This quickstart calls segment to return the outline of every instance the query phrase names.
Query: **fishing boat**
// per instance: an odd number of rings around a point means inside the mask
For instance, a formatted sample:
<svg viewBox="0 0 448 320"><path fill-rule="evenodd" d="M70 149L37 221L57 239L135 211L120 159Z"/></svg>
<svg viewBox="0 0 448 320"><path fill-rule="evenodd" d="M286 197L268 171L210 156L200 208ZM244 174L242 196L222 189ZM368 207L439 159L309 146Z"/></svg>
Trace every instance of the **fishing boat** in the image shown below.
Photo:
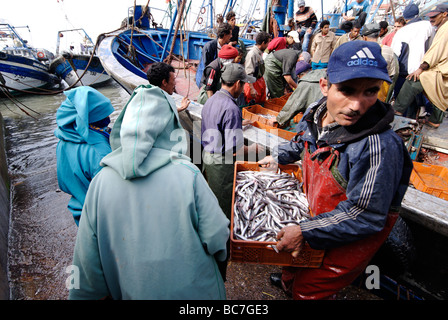
<svg viewBox="0 0 448 320"><path fill-rule="evenodd" d="M145 6L136 6L129 9L128 16L122 29L108 34L103 34L103 38L99 44L98 55L106 72L130 94L138 85L147 84L146 72L151 63L164 61L181 63L185 69L194 70L200 61L203 45L214 38L208 27L197 31L183 30L182 23L186 11L185 6L185 1L179 1L179 5L172 16L169 26L161 26L155 22L151 12L156 9ZM246 48L252 47L256 41L244 38L243 42Z"/></svg>
<svg viewBox="0 0 448 320"><path fill-rule="evenodd" d="M3 22L0 26L0 85L3 94L12 93L35 92L42 91L56 87L60 84L60 79L49 71L49 64L55 56L51 52L45 49L39 49L33 48L28 45L27 41L22 39L15 27Z"/></svg>
<svg viewBox="0 0 448 320"><path fill-rule="evenodd" d="M69 87L86 86L96 86L101 85L110 80L110 76L105 71L98 57L95 53L95 47L93 42L84 29L83 28L58 31L57 37L56 54L57 57L50 63L50 71L60 77ZM60 53L61 38L70 36L68 35L73 34L82 39L77 49L73 44Z"/></svg>

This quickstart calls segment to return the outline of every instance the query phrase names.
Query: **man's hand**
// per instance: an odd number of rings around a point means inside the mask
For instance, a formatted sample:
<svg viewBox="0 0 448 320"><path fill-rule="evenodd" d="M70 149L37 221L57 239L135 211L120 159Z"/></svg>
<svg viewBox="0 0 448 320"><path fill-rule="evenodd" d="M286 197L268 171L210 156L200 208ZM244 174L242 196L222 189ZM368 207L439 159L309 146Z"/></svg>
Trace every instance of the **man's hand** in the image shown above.
<svg viewBox="0 0 448 320"><path fill-rule="evenodd" d="M188 108L189 104L190 104L190 100L186 97L184 97L181 102L181 106L177 108L178 113Z"/></svg>
<svg viewBox="0 0 448 320"><path fill-rule="evenodd" d="M407 76L406 79L415 81L419 80L419 78L421 74L424 70L420 68L417 69L417 70Z"/></svg>
<svg viewBox="0 0 448 320"><path fill-rule="evenodd" d="M266 156L266 157L259 161L258 160L258 164L262 166L263 168L272 169L276 169L278 166L277 162L276 162L272 156Z"/></svg>
<svg viewBox="0 0 448 320"><path fill-rule="evenodd" d="M293 226L288 226L281 229L277 236L280 241L276 244L277 249L281 251L291 252L291 255L295 258L297 258L299 254L303 247L304 241L300 226L297 225Z"/></svg>
<svg viewBox="0 0 448 320"><path fill-rule="evenodd" d="M283 76L285 80L288 84L293 90L297 88L297 82L296 84L292 77L293 76L287 75L285 75Z"/></svg>
<svg viewBox="0 0 448 320"><path fill-rule="evenodd" d="M250 85L250 94L253 99L256 99L257 95L257 92L251 83Z"/></svg>
<svg viewBox="0 0 448 320"><path fill-rule="evenodd" d="M355 19L355 17L351 16L347 16L344 12L342 16L343 18L343 19L347 21L351 21Z"/></svg>

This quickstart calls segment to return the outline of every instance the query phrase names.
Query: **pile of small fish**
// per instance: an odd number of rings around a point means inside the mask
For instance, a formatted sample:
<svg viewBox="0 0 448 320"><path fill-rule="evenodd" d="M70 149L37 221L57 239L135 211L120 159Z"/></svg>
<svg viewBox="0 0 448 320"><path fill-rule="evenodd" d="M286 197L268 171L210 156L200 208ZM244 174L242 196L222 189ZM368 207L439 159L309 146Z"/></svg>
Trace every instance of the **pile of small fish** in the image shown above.
<svg viewBox="0 0 448 320"><path fill-rule="evenodd" d="M234 235L236 239L248 241L277 241L276 236L279 231L284 227L288 225L295 225L304 220L310 218L308 203L305 195L302 191L302 184L294 176L284 172L254 171L238 171L235 186L234 217Z"/></svg>

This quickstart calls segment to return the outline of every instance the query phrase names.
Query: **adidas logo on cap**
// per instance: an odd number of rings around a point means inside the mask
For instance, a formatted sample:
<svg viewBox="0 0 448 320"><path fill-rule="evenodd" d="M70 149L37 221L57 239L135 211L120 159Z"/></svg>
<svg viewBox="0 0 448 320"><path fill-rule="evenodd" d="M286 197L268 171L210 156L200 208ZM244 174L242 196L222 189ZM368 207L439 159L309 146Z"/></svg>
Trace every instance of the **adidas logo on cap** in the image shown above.
<svg viewBox="0 0 448 320"><path fill-rule="evenodd" d="M369 48L365 47L360 50L356 52L356 54L352 56L350 61L347 62L347 66L351 67L352 66L372 66L377 67L378 63Z"/></svg>

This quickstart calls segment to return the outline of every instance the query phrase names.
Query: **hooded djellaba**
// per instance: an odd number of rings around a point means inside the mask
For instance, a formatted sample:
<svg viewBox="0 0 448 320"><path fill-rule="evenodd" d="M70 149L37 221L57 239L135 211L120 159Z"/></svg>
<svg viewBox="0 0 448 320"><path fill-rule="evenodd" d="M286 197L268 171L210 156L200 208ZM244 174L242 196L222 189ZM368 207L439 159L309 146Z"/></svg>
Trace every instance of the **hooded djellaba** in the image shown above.
<svg viewBox="0 0 448 320"><path fill-rule="evenodd" d="M56 117L57 128L54 133L59 140L56 151L57 161L57 176L60 189L72 196L68 204L68 209L72 214L76 224L78 225L87 190L92 179L101 169L100 160L111 151L109 140L109 131L110 116L114 109L109 99L93 88L86 86L82 86L64 92L66 99L57 110Z"/></svg>
<svg viewBox="0 0 448 320"><path fill-rule="evenodd" d="M100 162L104 167L93 180L88 191L81 219L74 252L73 265L79 266L79 289L71 288L69 299L100 299L106 297L114 299L154 299L159 300L200 299L226 299L225 286L216 261L226 260L226 243L229 237L229 221L221 210L216 198L199 170L185 154L187 149L187 137L180 123L174 100L159 87L148 85L143 85L136 88L127 104L116 121L111 134L112 152Z"/></svg>

